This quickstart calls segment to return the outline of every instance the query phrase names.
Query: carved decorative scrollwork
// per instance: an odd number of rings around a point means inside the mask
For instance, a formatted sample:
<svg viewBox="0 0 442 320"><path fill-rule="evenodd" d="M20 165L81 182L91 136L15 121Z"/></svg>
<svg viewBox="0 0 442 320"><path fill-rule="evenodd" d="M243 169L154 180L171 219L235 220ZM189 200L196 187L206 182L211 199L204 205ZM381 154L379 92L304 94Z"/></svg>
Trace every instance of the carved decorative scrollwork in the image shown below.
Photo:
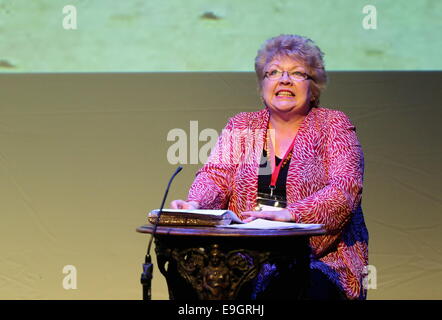
<svg viewBox="0 0 442 320"><path fill-rule="evenodd" d="M171 250L171 258L176 262L179 274L197 291L199 299L210 300L221 300L234 299L243 284L253 279L257 274L262 263L268 258L269 254L260 252L241 249L223 252L218 244L213 244L206 248L196 248L180 249L176 248Z"/></svg>

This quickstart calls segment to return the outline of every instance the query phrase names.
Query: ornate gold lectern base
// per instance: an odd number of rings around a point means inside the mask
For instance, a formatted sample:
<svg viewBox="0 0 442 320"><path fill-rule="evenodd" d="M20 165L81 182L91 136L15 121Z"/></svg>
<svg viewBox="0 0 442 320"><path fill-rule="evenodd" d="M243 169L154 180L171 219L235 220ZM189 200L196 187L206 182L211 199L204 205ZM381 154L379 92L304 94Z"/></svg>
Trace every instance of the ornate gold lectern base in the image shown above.
<svg viewBox="0 0 442 320"><path fill-rule="evenodd" d="M302 296L308 284L309 274L310 252L308 241L310 236L324 234L324 230L309 231L292 229L288 230L240 230L209 227L158 227L155 239L158 268L167 280L170 299L179 300L199 300L268 299L296 299ZM283 293L279 296L273 292L271 297L264 294L257 295L254 291L257 277L262 270L264 265L276 266L279 271L280 278L290 295ZM142 233L151 233L153 225L145 225L136 230Z"/></svg>

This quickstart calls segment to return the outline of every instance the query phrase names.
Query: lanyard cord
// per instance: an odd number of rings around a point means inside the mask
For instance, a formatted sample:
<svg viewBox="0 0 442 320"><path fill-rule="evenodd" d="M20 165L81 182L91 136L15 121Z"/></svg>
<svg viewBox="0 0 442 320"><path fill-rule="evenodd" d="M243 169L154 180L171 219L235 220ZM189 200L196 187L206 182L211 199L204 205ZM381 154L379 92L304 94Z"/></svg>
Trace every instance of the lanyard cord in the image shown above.
<svg viewBox="0 0 442 320"><path fill-rule="evenodd" d="M276 167L275 162L275 154L271 140L267 134L267 143L269 151L269 155L272 171L271 181L269 186L270 190L270 196L273 196L273 192L276 187L276 183L281 169L285 161L288 157L293 148L295 142L296 136L294 137L292 142L285 154L278 165Z"/></svg>

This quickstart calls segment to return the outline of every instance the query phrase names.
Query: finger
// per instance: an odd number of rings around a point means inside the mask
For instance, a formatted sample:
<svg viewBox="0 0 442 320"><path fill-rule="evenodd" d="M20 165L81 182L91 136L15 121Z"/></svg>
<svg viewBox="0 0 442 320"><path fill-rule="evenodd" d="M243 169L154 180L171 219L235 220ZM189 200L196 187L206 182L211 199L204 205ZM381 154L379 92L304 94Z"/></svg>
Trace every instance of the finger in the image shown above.
<svg viewBox="0 0 442 320"><path fill-rule="evenodd" d="M256 219L255 217L249 217L245 219L244 218L243 222L246 223L250 222Z"/></svg>
<svg viewBox="0 0 442 320"><path fill-rule="evenodd" d="M255 217L261 217L262 215L261 211L250 211L242 213L244 216L244 214L248 216Z"/></svg>
<svg viewBox="0 0 442 320"><path fill-rule="evenodd" d="M181 209L191 209L191 205L188 203L184 201L183 201L181 205Z"/></svg>
<svg viewBox="0 0 442 320"><path fill-rule="evenodd" d="M189 208L189 204L186 202L182 200L181 199L178 205L180 210L181 209L187 209Z"/></svg>
<svg viewBox="0 0 442 320"><path fill-rule="evenodd" d="M171 200L170 207L173 209L177 209L178 207L177 206L177 202L178 201L174 200L172 202Z"/></svg>
<svg viewBox="0 0 442 320"><path fill-rule="evenodd" d="M185 201L181 200L175 200L171 202L171 205L172 209L183 209L183 207L186 203Z"/></svg>

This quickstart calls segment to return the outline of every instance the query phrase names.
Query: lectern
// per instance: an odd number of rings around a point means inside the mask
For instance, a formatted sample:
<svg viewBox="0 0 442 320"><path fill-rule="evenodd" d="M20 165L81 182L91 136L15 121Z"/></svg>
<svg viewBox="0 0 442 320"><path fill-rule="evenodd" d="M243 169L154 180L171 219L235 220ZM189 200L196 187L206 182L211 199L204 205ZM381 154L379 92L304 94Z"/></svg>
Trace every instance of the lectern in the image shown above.
<svg viewBox="0 0 442 320"><path fill-rule="evenodd" d="M156 231L155 240L158 268L166 280L170 299L175 300L230 300L273 299L302 297L308 285L309 277L310 252L309 237L325 234L325 230L321 227L312 230L298 229L273 230L236 229L217 227L173 226L158 226ZM278 268L279 279L284 282L285 288L292 288L290 297L278 297L278 292L266 291L256 293L256 284L258 279L269 266ZM151 234L153 229L153 225L148 224L137 228L137 232Z"/></svg>

